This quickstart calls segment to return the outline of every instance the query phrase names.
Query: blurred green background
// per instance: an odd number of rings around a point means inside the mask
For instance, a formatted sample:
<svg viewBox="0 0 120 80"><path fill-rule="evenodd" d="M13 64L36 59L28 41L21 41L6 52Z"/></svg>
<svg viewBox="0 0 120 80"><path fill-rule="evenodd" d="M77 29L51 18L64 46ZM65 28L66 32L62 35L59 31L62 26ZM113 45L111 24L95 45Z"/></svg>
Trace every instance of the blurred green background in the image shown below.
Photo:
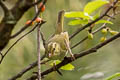
<svg viewBox="0 0 120 80"><path fill-rule="evenodd" d="M97 52L81 58L77 60L72 63L75 67L76 68L72 71L65 71L61 70L61 72L63 73L63 77L58 74L59 73L53 72L44 78L43 80L103 80L107 77L115 73L120 72L120 47L120 43L119 41L120 39L118 39L98 50ZM25 37L15 45L6 57L0 66L0 80L6 80L19 72L24 68L33 62L37 60L37 52L36 48L37 44L36 40L36 31L32 32L32 33ZM60 10L64 9L67 11L82 11L84 7L85 4L92 0L48 0L48 2L46 4L46 9L44 13L43 14L43 19L47 21L42 27L42 31L44 34L46 40L48 39L50 35L54 33L55 28L56 24L57 14ZM94 46L99 43L99 40L102 35L99 33L98 33L94 36L96 37L92 40L88 40L83 43L77 47L72 50L73 53L77 53L81 51L85 50ZM13 34L20 30L25 24L26 21L33 18L35 13L33 8L32 7L29 11L24 14L24 15L13 30ZM67 24L69 20L70 19L65 18L64 27L69 33L70 34L80 27L82 27L80 25L76 26L68 26ZM120 23L119 15L117 15L115 20L112 20L114 24L112 26L108 25L106 26L110 26L113 29L119 31L120 31L120 27L119 21ZM82 31L82 32L71 40L71 45L75 44L77 42L83 38L86 34L86 31ZM3 51L3 53L22 35L28 31L32 28L32 26L29 28L17 37L14 39L10 40L9 44L7 46ZM17 80L23 80L27 78L32 75L32 72L37 70L37 67L26 73L19 79ZM7 0L6 3L6 5L10 8L13 6L16 1L17 0ZM0 9L0 20L1 20L4 14L1 8ZM43 71L47 68L51 67L48 65L43 65L42 68ZM42 45L41 46L41 53L44 53L44 49ZM98 27L100 26L99 24ZM94 77L97 76L99 77ZM90 77L91 79L88 78Z"/></svg>

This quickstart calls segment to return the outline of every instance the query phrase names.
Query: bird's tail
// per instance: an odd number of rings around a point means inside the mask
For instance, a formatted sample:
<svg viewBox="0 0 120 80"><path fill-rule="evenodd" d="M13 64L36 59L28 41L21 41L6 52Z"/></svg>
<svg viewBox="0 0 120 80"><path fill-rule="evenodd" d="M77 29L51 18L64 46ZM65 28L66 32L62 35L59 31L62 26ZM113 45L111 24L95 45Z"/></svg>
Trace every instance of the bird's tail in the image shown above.
<svg viewBox="0 0 120 80"><path fill-rule="evenodd" d="M59 34L64 31L63 30L64 17L65 10L61 10L58 14L58 18L57 23L56 32L54 33Z"/></svg>

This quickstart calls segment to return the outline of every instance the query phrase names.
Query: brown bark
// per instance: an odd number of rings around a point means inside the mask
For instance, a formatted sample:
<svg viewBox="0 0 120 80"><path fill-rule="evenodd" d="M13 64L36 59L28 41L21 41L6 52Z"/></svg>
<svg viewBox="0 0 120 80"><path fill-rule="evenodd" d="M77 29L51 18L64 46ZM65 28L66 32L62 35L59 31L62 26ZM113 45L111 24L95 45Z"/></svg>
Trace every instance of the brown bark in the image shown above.
<svg viewBox="0 0 120 80"><path fill-rule="evenodd" d="M14 28L16 24L21 18L24 14L31 6L31 5L33 2L33 0L18 0L15 5L14 7L9 10L4 10L4 14L5 14L1 22L0 23L0 51L7 45L10 39L10 38L12 31ZM1 8L3 5L4 4L0 4Z"/></svg>

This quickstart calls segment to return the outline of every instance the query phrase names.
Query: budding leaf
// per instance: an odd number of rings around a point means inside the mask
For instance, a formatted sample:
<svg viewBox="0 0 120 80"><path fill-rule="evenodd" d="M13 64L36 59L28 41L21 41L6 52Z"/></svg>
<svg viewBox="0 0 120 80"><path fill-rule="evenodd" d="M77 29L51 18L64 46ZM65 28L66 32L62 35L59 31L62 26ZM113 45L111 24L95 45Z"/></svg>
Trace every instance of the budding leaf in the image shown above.
<svg viewBox="0 0 120 80"><path fill-rule="evenodd" d="M60 69L65 70L74 70L75 67L71 64L70 63L66 65L61 67Z"/></svg>
<svg viewBox="0 0 120 80"><path fill-rule="evenodd" d="M73 20L68 23L68 25L73 25L71 26L82 24L87 24L88 22L88 20L87 20L75 19L77 20Z"/></svg>
<svg viewBox="0 0 120 80"><path fill-rule="evenodd" d="M79 12L81 11L77 12L78 11L74 12L65 12L65 15L64 16L68 18L78 18L89 19L90 17L85 15L84 12Z"/></svg>
<svg viewBox="0 0 120 80"><path fill-rule="evenodd" d="M86 13L91 14L92 13L99 8L108 3L110 2L108 1L102 0L99 0L90 2L85 6L84 11Z"/></svg>
<svg viewBox="0 0 120 80"><path fill-rule="evenodd" d="M68 63L70 64L67 64L61 67L60 69L65 70L73 70L75 68L72 64ZM53 66L54 62L56 65L58 64L62 61L59 60L53 60L55 61L50 64L51 65Z"/></svg>
<svg viewBox="0 0 120 80"><path fill-rule="evenodd" d="M104 20L100 20L95 23L96 24L104 23L113 24L111 21Z"/></svg>

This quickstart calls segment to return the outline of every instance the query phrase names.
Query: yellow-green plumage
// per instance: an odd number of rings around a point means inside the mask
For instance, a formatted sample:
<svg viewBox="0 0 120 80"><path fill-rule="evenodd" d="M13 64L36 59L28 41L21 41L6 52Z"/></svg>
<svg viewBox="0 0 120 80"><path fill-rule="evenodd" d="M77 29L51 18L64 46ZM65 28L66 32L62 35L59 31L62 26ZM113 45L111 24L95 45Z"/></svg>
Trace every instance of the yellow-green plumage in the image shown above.
<svg viewBox="0 0 120 80"><path fill-rule="evenodd" d="M63 32L63 25L64 15L65 11L63 10L59 12L58 17L57 25L56 30L54 36L53 36L47 41L46 46L46 56L50 59L55 60L59 59L60 60L64 59L65 56L67 51L67 47L65 42L66 40L69 45L69 39L68 32Z"/></svg>
<svg viewBox="0 0 120 80"><path fill-rule="evenodd" d="M48 40L47 44L46 48L47 46L46 51L46 55L49 59L56 60L58 59L61 60L65 57L67 50L65 42L65 40L69 42L69 40L68 33L66 32L61 32L61 34L57 34Z"/></svg>

